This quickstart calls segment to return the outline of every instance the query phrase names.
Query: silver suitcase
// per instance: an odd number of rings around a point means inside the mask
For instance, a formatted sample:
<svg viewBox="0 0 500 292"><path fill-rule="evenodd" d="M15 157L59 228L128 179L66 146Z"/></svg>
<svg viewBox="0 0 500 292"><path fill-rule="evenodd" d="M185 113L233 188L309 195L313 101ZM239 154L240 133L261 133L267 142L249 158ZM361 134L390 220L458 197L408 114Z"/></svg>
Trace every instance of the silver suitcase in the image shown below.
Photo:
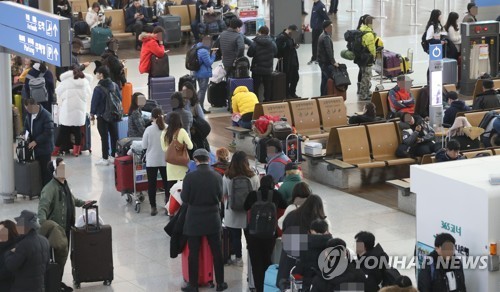
<svg viewBox="0 0 500 292"><path fill-rule="evenodd" d="M443 84L457 84L458 82L458 71L457 60L449 58L443 58L443 65L442 78Z"/></svg>

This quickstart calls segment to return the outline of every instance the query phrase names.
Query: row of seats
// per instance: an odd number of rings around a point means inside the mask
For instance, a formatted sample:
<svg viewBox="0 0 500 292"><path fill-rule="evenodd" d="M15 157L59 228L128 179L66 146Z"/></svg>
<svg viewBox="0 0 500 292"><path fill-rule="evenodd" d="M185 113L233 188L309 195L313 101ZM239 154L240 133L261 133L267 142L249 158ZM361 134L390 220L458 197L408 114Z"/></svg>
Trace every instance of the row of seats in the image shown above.
<svg viewBox="0 0 500 292"><path fill-rule="evenodd" d="M480 123L484 116L488 111L480 110L476 111L464 112L457 113L457 116L462 116L466 117L469 122L472 125L470 126L478 127ZM499 113L500 113L500 109L496 109L495 111Z"/></svg>
<svg viewBox="0 0 500 292"><path fill-rule="evenodd" d="M98 1L92 0L70 0L69 2L72 7L72 11L75 12L84 12L88 11L88 9L93 3ZM148 6L153 6L156 0L144 0L144 4ZM182 0L171 0L169 1L175 3L175 5L181 5ZM122 1L120 0L115 0L118 1Z"/></svg>
<svg viewBox="0 0 500 292"><path fill-rule="evenodd" d="M482 154L486 156L500 155L500 148L487 148L489 149L485 149L466 151L460 152L468 159L469 159L477 157L477 155ZM426 164L435 163L435 155L433 154L427 154L422 157L421 164Z"/></svg>

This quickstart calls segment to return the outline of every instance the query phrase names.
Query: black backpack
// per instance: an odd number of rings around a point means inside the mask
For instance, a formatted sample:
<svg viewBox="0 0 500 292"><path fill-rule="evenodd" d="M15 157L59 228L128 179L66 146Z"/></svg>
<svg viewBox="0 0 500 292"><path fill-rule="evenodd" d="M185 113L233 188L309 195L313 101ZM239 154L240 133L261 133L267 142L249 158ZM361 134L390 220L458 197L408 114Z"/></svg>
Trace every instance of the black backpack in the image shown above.
<svg viewBox="0 0 500 292"><path fill-rule="evenodd" d="M188 70L192 71L196 71L200 70L201 66L198 56L198 51L200 48L195 45L187 51L186 55L185 68Z"/></svg>
<svg viewBox="0 0 500 292"><path fill-rule="evenodd" d="M262 195L261 191L257 191L257 201L251 206L248 226L249 234L256 237L261 238L273 238L275 235L277 223L277 212L275 204L273 202L273 190L270 190L269 189L266 202L262 200Z"/></svg>
<svg viewBox="0 0 500 292"><path fill-rule="evenodd" d="M373 63L373 57L367 48L363 44L362 40L363 36L367 33L373 33L371 32L363 32L359 30L349 30L344 33L344 38L347 42L347 49L355 54L355 58L354 63L363 66Z"/></svg>
<svg viewBox="0 0 500 292"><path fill-rule="evenodd" d="M99 85L106 95L106 104L105 111L103 115L103 119L108 122L117 122L122 120L123 112L122 102L116 92L118 91L116 84L113 83L113 90L110 90L101 85Z"/></svg>
<svg viewBox="0 0 500 292"><path fill-rule="evenodd" d="M429 43L426 39L427 31L424 31L424 32L421 38L421 44L424 51L425 52L428 54L429 54Z"/></svg>
<svg viewBox="0 0 500 292"><path fill-rule="evenodd" d="M388 267L390 268L384 269L383 274L382 287L385 287L394 285L398 284L396 282L399 277L401 276L398 270L392 267Z"/></svg>
<svg viewBox="0 0 500 292"><path fill-rule="evenodd" d="M484 116L478 126L479 127L485 130L487 130L486 129L492 120L492 119L496 118L500 116L500 114L495 111L488 111Z"/></svg>
<svg viewBox="0 0 500 292"><path fill-rule="evenodd" d="M250 77L250 62L248 58L243 56L244 57L237 58L233 63L234 73L234 77L237 78L246 78Z"/></svg>

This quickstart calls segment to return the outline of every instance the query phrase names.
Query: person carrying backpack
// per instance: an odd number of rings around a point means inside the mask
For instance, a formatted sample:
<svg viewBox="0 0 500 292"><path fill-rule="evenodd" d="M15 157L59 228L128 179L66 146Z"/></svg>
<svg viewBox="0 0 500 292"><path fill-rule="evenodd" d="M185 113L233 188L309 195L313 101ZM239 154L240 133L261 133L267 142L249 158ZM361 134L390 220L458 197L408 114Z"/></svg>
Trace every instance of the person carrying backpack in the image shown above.
<svg viewBox="0 0 500 292"><path fill-rule="evenodd" d="M242 229L247 229L247 214L245 210L244 205L249 193L258 189L259 185L259 179L255 172L250 167L246 153L242 151L238 151L233 156L228 168L225 173L223 180L224 213L224 223L230 232L231 244L231 250L235 257L231 262L235 265L241 267L243 266L242 255L242 246L241 239Z"/></svg>
<svg viewBox="0 0 500 292"><path fill-rule="evenodd" d="M37 103L41 105L50 113L52 112L52 104L55 100L54 99L55 86L54 77L51 71L48 70L46 66L43 62L32 62L32 67L26 76L24 88L26 95L27 96L23 96L24 99L33 98Z"/></svg>
<svg viewBox="0 0 500 292"><path fill-rule="evenodd" d="M248 228L247 244L250 260L252 264L252 270L256 291L260 292L263 291L264 278L266 270L272 263L271 258L276 240L277 234L277 209L284 209L288 206L278 191L274 189L273 176L267 175L260 180L260 186L258 190L250 192L244 204L244 209L250 212Z"/></svg>
<svg viewBox="0 0 500 292"><path fill-rule="evenodd" d="M372 72L372 66L375 60L376 54L376 47L375 42L376 36L373 30L373 22L374 18L372 16L368 16L360 28L361 33L362 31L362 44L364 49L363 54L367 54L366 63L357 62L360 67L361 75L358 98L361 100L370 100L371 96L370 92Z"/></svg>
<svg viewBox="0 0 500 292"><path fill-rule="evenodd" d="M205 36L195 47L194 52L192 52L193 48L189 51L187 56L186 61L194 66L188 69L194 69L194 75L198 83L199 88L198 95L198 99L201 106L204 114L211 113L204 109L204 102L206 94L208 88L209 80L212 76L212 64L215 62L216 54L213 52L218 49L210 49L212 40L210 36Z"/></svg>
<svg viewBox="0 0 500 292"><path fill-rule="evenodd" d="M109 70L106 66L101 66L96 71L96 76L99 81L94 90L91 102L91 109L90 111L92 123L97 119L97 127L101 138L102 158L95 165L106 166L114 162L114 158L116 153L116 146L118 138L118 131L117 122L121 120L121 115L124 111L121 107L121 99L122 99L121 93L117 85L109 78L110 74ZM109 161L109 148L111 145L111 158ZM108 132L110 136L110 142L108 142ZM119 105L117 103L119 99ZM121 114L119 111L121 109Z"/></svg>

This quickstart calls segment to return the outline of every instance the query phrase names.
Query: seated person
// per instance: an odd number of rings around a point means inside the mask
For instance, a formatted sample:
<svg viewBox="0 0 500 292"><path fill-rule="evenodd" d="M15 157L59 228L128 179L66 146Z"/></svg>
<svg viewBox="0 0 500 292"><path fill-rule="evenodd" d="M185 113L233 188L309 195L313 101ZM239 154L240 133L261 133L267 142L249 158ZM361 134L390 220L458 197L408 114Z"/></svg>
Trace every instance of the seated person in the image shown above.
<svg viewBox="0 0 500 292"><path fill-rule="evenodd" d="M86 15L86 19L85 20L91 29L98 26L109 27L111 23L111 18L106 19L105 15L103 10L98 2L94 2Z"/></svg>
<svg viewBox="0 0 500 292"><path fill-rule="evenodd" d="M477 95L474 99L472 109L475 110L484 110L496 108L500 107L500 95L498 91L494 89L494 82L489 79L484 79L482 84L483 88L483 92Z"/></svg>
<svg viewBox="0 0 500 292"><path fill-rule="evenodd" d="M446 147L441 149L436 152L435 158L436 162L441 162L452 161L456 160L463 159L463 157L460 153L460 143L457 141L452 139L447 143Z"/></svg>
<svg viewBox="0 0 500 292"><path fill-rule="evenodd" d="M426 154L432 154L435 150L435 143L434 139L435 133L427 121L418 116L413 116L406 112L401 118L400 127L402 131L402 144L398 148L396 152L396 156L401 157L420 157Z"/></svg>
<svg viewBox="0 0 500 292"><path fill-rule="evenodd" d="M287 157L283 150L281 141L275 138L273 138L266 142L267 150L267 158L266 175L271 175L273 178L275 183L282 182L285 176L285 168L288 163L292 161Z"/></svg>
<svg viewBox="0 0 500 292"><path fill-rule="evenodd" d="M462 150L468 150L477 149L481 147L479 139L484 130L478 127L472 127L468 121L466 117L457 117L448 132L447 137L449 139L453 138L455 140L460 144Z"/></svg>
<svg viewBox="0 0 500 292"><path fill-rule="evenodd" d="M376 113L376 109L375 104L370 102L370 103L365 104L362 115L354 115L350 117L348 123L351 124L359 124L373 122L377 120Z"/></svg>
<svg viewBox="0 0 500 292"><path fill-rule="evenodd" d="M450 107L445 111L443 121L443 125L449 127L454 123L456 115L459 112L466 112L471 110L471 108L470 107L466 105L464 101L458 99L458 94L454 91L450 91L452 92L448 92L447 96L450 104Z"/></svg>
<svg viewBox="0 0 500 292"><path fill-rule="evenodd" d="M286 175L283 181L283 183L278 190L282 197L288 205L291 202L293 190L295 186L302 181L302 174L298 164L291 162L285 166L285 173Z"/></svg>
<svg viewBox="0 0 500 292"><path fill-rule="evenodd" d="M499 117L495 117L490 120L490 121L486 127L484 132L481 136L481 142L483 143L484 147L491 147L494 145L499 145L498 141L495 140L500 140L500 121Z"/></svg>
<svg viewBox="0 0 500 292"><path fill-rule="evenodd" d="M126 11L125 19L126 27L126 32L132 32L135 34L136 42L135 41L136 50L141 50L141 43L139 40L139 35L144 31L149 33L153 32L153 26L147 24L151 21L152 16L148 15L147 9L141 4L141 0L133 0L133 4Z"/></svg>
<svg viewBox="0 0 500 292"><path fill-rule="evenodd" d="M409 89L411 86L411 79L408 79L405 75L401 75L397 77L397 85L389 91L388 95L391 112L395 115L398 113L407 113L414 114L415 103L414 98L412 94Z"/></svg>
<svg viewBox="0 0 500 292"><path fill-rule="evenodd" d="M143 137L144 132L146 127L146 122L142 115L142 108L146 103L146 98L141 92L137 92L132 95L131 104L129 109L128 128L127 137Z"/></svg>
<svg viewBox="0 0 500 292"><path fill-rule="evenodd" d="M214 0L197 0L196 5L196 14L195 19L191 24L191 30L195 39L196 44L197 43L201 41L200 34L198 28L198 26L201 21L201 10L205 11L209 8L217 6L215 5L217 4L212 1Z"/></svg>
<svg viewBox="0 0 500 292"><path fill-rule="evenodd" d="M214 170L223 176L224 176L225 172L229 165L230 157L230 153L228 149L224 147L222 147L218 149L217 148L216 155L217 162L211 165Z"/></svg>
<svg viewBox="0 0 500 292"><path fill-rule="evenodd" d="M255 106L255 105L259 103L257 96L252 92L250 92L246 86L238 86L234 91L232 98L233 120L233 126L239 126L248 129L252 128L251 122Z"/></svg>

